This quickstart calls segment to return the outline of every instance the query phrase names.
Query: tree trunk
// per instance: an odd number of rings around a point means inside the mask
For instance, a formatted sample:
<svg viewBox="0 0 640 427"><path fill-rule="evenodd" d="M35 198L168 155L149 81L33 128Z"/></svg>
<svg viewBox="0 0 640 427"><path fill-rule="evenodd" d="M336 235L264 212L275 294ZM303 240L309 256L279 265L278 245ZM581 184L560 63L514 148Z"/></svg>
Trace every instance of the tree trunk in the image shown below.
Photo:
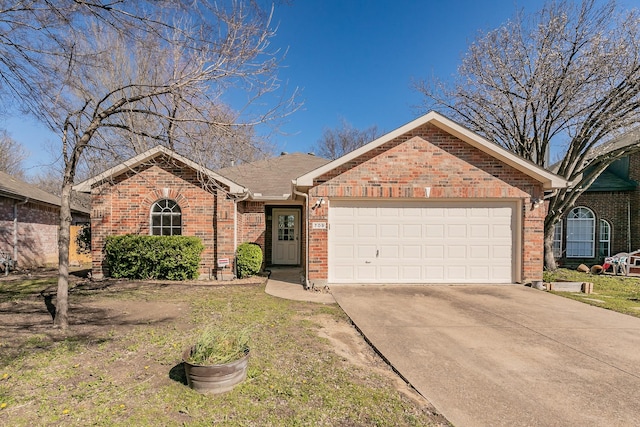
<svg viewBox="0 0 640 427"><path fill-rule="evenodd" d="M554 255L553 250L554 227L553 223L548 225L545 221L544 238L544 266L545 270L552 271L556 270L557 266Z"/></svg>
<svg viewBox="0 0 640 427"><path fill-rule="evenodd" d="M62 188L59 229L58 234L59 267L58 278L58 286L56 300L56 310L54 320L54 326L64 329L68 328L68 293L69 271L69 258L70 226L72 221L70 197L71 197L72 181L65 177Z"/></svg>

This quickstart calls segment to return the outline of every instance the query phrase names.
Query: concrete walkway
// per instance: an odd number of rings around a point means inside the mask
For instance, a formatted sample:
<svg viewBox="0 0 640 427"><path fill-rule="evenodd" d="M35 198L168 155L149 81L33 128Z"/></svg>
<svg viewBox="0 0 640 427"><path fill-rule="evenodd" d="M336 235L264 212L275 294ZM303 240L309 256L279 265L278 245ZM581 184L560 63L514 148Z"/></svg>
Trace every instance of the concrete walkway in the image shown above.
<svg viewBox="0 0 640 427"><path fill-rule="evenodd" d="M377 350L388 360L391 365L457 427L480 426L640 426L640 319L599 308L522 286L340 286L334 285L331 290L337 302Z"/></svg>
<svg viewBox="0 0 640 427"><path fill-rule="evenodd" d="M335 304L336 302L331 293L308 291L303 288L301 277L301 269L296 267L273 267L265 289L266 293L280 298L301 301L306 301L325 304Z"/></svg>

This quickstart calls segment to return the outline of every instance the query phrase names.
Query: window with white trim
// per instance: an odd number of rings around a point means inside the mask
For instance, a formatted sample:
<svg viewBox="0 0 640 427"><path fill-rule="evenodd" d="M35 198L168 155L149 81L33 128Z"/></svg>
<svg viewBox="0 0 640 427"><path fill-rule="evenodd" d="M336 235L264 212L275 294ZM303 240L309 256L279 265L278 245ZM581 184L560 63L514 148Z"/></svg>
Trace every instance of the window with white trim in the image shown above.
<svg viewBox="0 0 640 427"><path fill-rule="evenodd" d="M577 207L572 210L567 217L566 256L570 258L594 258L595 225L595 216L589 208L583 207Z"/></svg>
<svg viewBox="0 0 640 427"><path fill-rule="evenodd" d="M562 254L562 238L563 226L562 219L554 224L553 245L553 254L555 258L561 258Z"/></svg>
<svg viewBox="0 0 640 427"><path fill-rule="evenodd" d="M162 199L153 204L150 215L151 229L151 234L168 236L173 235L181 235L182 226L181 215L181 210L179 206L175 201L168 199Z"/></svg>
<svg viewBox="0 0 640 427"><path fill-rule="evenodd" d="M610 257L611 230L611 226L609 222L605 220L601 219L599 222L599 245L598 256L601 258Z"/></svg>

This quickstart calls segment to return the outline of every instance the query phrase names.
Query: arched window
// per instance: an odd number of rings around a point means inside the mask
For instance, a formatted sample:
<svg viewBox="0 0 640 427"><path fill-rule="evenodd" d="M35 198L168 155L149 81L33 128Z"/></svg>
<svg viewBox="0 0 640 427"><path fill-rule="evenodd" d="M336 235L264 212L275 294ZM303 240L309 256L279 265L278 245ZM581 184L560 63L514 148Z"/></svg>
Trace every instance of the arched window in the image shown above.
<svg viewBox="0 0 640 427"><path fill-rule="evenodd" d="M181 210L179 206L175 201L168 199L163 199L154 203L151 209L151 235L181 235L181 227L182 223L181 218Z"/></svg>
<svg viewBox="0 0 640 427"><path fill-rule="evenodd" d="M599 222L599 245L598 256L602 258L609 257L610 255L611 231L611 226L609 222L605 220L601 219Z"/></svg>
<svg viewBox="0 0 640 427"><path fill-rule="evenodd" d="M567 218L566 256L576 258L594 258L595 221L595 217L592 211L585 207L577 207L570 212Z"/></svg>

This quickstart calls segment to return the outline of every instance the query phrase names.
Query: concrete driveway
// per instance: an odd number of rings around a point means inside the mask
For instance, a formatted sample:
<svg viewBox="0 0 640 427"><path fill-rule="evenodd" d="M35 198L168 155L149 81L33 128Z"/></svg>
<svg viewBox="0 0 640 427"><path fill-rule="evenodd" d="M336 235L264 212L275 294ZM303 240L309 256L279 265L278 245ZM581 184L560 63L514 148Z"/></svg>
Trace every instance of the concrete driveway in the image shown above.
<svg viewBox="0 0 640 427"><path fill-rule="evenodd" d="M332 285L332 292L336 300L366 337L403 377L411 384L457 427L468 426L640 426L640 319L602 309L522 286L474 286Z"/></svg>

